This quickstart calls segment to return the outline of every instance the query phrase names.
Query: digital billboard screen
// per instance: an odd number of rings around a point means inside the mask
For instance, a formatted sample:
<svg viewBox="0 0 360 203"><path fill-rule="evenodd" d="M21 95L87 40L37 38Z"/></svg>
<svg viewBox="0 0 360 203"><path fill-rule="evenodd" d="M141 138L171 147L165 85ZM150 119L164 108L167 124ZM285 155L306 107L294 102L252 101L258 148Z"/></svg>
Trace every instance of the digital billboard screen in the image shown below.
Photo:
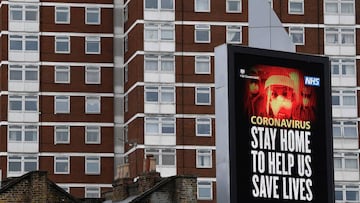
<svg viewBox="0 0 360 203"><path fill-rule="evenodd" d="M289 202L297 203L304 202L333 203L333 166L332 159L330 78L328 58L244 47L228 46L228 61L229 149L230 190L231 202L259 203L272 202L276 203ZM222 136L217 133L216 136Z"/></svg>

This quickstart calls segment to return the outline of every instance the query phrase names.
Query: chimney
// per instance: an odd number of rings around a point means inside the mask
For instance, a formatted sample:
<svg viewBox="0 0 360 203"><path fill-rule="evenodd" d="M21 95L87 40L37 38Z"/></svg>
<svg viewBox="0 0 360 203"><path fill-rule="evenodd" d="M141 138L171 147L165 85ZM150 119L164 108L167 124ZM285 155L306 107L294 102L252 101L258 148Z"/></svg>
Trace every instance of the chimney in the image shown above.
<svg viewBox="0 0 360 203"><path fill-rule="evenodd" d="M145 173L150 172L155 172L156 170L156 160L154 156L155 155L149 154L148 154L144 160L143 168L143 172Z"/></svg>
<svg viewBox="0 0 360 203"><path fill-rule="evenodd" d="M134 181L130 178L129 171L129 164L124 164L117 167L117 175L116 179L113 183L113 196L112 201L120 201L126 199L129 195L128 189L129 187L133 182Z"/></svg>

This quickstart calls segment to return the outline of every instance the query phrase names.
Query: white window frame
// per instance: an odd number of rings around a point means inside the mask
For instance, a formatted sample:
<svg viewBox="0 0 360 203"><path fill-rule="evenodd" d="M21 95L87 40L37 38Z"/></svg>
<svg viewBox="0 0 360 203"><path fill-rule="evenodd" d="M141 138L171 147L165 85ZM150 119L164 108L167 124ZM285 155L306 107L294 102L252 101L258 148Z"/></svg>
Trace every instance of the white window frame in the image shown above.
<svg viewBox="0 0 360 203"><path fill-rule="evenodd" d="M171 1L172 8L164 8L162 4L162 0L150 0L151 1L156 2L156 5L152 7L147 7L147 6L146 2L149 1L149 0L144 0L144 10L151 10L166 11L173 11L174 9L174 2L175 4L174 0L168 0L169 2Z"/></svg>
<svg viewBox="0 0 360 203"><path fill-rule="evenodd" d="M226 35L226 39L227 43L232 44L241 44L242 42L242 26L233 25L230 25L226 26L226 31L227 29ZM232 40L232 36L235 34L239 34L239 40L237 41Z"/></svg>
<svg viewBox="0 0 360 203"><path fill-rule="evenodd" d="M175 136L176 134L176 119L172 117L145 117L144 127L145 131L145 137L146 135L165 136ZM173 130L173 132L171 133L164 132L164 129L162 129L169 126L172 126ZM155 127L156 125L157 130L152 132L152 130L155 130L155 128L153 129L151 128L150 130L150 126Z"/></svg>
<svg viewBox="0 0 360 203"><path fill-rule="evenodd" d="M54 113L57 114L66 114L70 113L70 96L55 96L54 99ZM64 103L67 107L67 109L66 110L62 110L58 109L57 105L58 101L60 103Z"/></svg>
<svg viewBox="0 0 360 203"><path fill-rule="evenodd" d="M38 22L39 16L39 7L36 5L24 4L26 5L14 4L9 4L9 21L12 22ZM14 19L12 13L13 12L21 12L21 19ZM33 19L28 19L27 17L29 12L36 12L35 17L36 15L35 20Z"/></svg>
<svg viewBox="0 0 360 203"><path fill-rule="evenodd" d="M101 157L95 156L86 156L85 159L85 173L89 175L99 175L101 171ZM88 164L96 164L97 166L97 170L95 171L89 171L89 167Z"/></svg>
<svg viewBox="0 0 360 203"><path fill-rule="evenodd" d="M101 127L99 126L86 126L85 129L85 143L88 144L100 144L101 142ZM91 133L93 136L95 132L96 134L97 139L98 140L94 141L89 140L89 137Z"/></svg>
<svg viewBox="0 0 360 203"><path fill-rule="evenodd" d="M23 174L30 171L25 170L27 162L28 163L34 163L34 160L36 160L36 166L35 170L38 170L38 163L39 165L38 157L35 155L9 155L8 157L7 164L8 174L19 174L19 173ZM18 171L10 171L10 167L11 159L15 160L15 159L17 160L16 163L20 163L20 170Z"/></svg>
<svg viewBox="0 0 360 203"><path fill-rule="evenodd" d="M155 148L146 148L145 151L145 157L149 154L153 155L156 160L156 166L161 168L162 167L176 167L176 149L172 148L163 149ZM171 157L174 163L172 164L164 163L165 157Z"/></svg>
<svg viewBox="0 0 360 203"><path fill-rule="evenodd" d="M302 15L304 14L304 2L305 4L304 0L288 0L288 12L289 14ZM302 6L302 7L301 11L296 11L292 9L292 4L295 4L293 3L297 4L301 4Z"/></svg>
<svg viewBox="0 0 360 203"><path fill-rule="evenodd" d="M349 121L343 121L333 120L333 137L336 138L355 139L359 138L358 137L358 123L355 121L347 120ZM356 132L354 134L352 133L347 134L346 132L351 132L354 131ZM338 129L335 131L338 131L339 134L335 133L334 130L334 129Z"/></svg>
<svg viewBox="0 0 360 203"><path fill-rule="evenodd" d="M338 45L345 46L354 46L355 44L355 29L353 28L345 28L327 27L329 28L325 28L325 44L328 45L333 45L340 46ZM352 42L346 42L346 36L349 36ZM334 40L333 41L329 41L331 36Z"/></svg>
<svg viewBox="0 0 360 203"><path fill-rule="evenodd" d="M101 67L97 66L86 66L85 69L85 78L86 84L101 84ZM93 81L90 80L93 79L95 78L95 80Z"/></svg>
<svg viewBox="0 0 360 203"><path fill-rule="evenodd" d="M146 23L144 26L144 41L148 41L149 42L153 41L154 42L158 41L167 42L171 42L175 41L175 28L174 24L170 23L156 23L158 24L152 23Z"/></svg>
<svg viewBox="0 0 360 203"><path fill-rule="evenodd" d="M85 198L100 198L100 187L93 187L87 186L89 187L85 187Z"/></svg>
<svg viewBox="0 0 360 203"><path fill-rule="evenodd" d="M351 16L355 14L355 1L353 0L325 0L324 5L324 12L325 14L336 15L341 15L345 16L347 15ZM344 4L348 4L348 5L352 4L352 9L350 13L348 12L344 12L343 9L342 10ZM332 5L336 7L336 11L329 11L328 9L328 5Z"/></svg>
<svg viewBox="0 0 360 203"><path fill-rule="evenodd" d="M69 36L55 36L55 53L67 54L70 53L71 49L71 41L70 43L71 37ZM59 44L64 44L62 45L67 46L66 50L59 50Z"/></svg>
<svg viewBox="0 0 360 203"><path fill-rule="evenodd" d="M85 53L88 54L101 54L101 39L100 37L92 36L87 36L85 40ZM96 47L97 50L91 51L93 50L89 50L90 47Z"/></svg>
<svg viewBox="0 0 360 203"><path fill-rule="evenodd" d="M70 7L68 6L55 6L55 23L58 24L70 24L70 18L71 14L70 11ZM66 16L66 20L65 21L58 19L58 14Z"/></svg>
<svg viewBox="0 0 360 203"><path fill-rule="evenodd" d="M339 105L334 105L333 103L333 107L356 107L357 105L357 95L355 90L332 90L332 99L333 101L334 97L338 97L339 99ZM356 104L344 104L344 97L353 97L354 99L354 103Z"/></svg>
<svg viewBox="0 0 360 203"><path fill-rule="evenodd" d="M334 162L334 167L335 171L337 170L354 171L358 171L359 167L359 155L356 153L334 153ZM347 166L349 162L354 163L356 164L355 168L349 167L347 167ZM338 163L337 165L335 163ZM339 163L339 165L341 166L338 166Z"/></svg>
<svg viewBox="0 0 360 203"><path fill-rule="evenodd" d="M150 103L167 104L171 104L175 103L175 87L173 86L146 86L144 87L145 95L145 103ZM148 100L148 94L156 94L157 96L157 100L152 101ZM164 96L166 94L172 94L171 101L167 101L163 98L168 98Z"/></svg>
<svg viewBox="0 0 360 203"><path fill-rule="evenodd" d="M196 152L196 167L199 168L212 168L212 149L197 149ZM204 159L208 159L209 163L207 165L204 160Z"/></svg>
<svg viewBox="0 0 360 203"><path fill-rule="evenodd" d="M97 7L86 7L85 10L85 24L94 25L100 25L101 23L101 8ZM92 15L90 14L97 15L97 20L93 22L90 22L89 19L88 15Z"/></svg>
<svg viewBox="0 0 360 203"><path fill-rule="evenodd" d="M100 114L101 112L101 97L99 96L86 96L85 99L85 113L88 114ZM94 106L92 107L96 107L96 109L95 110L91 110L90 106L88 105Z"/></svg>
<svg viewBox="0 0 360 203"><path fill-rule="evenodd" d="M38 112L38 96L36 95L8 95L8 108L9 112ZM17 103L21 102L21 109L19 110L16 109L16 110L11 109L11 102L17 102ZM35 109L28 109L29 106L26 104L29 104L29 102L33 103L35 102L36 104ZM35 105L30 105L33 106Z"/></svg>
<svg viewBox="0 0 360 203"><path fill-rule="evenodd" d="M62 83L69 84L70 82L70 67L68 66L55 66L54 76L55 80L54 79L55 83ZM67 75L67 80L59 80L58 75L58 74L62 74Z"/></svg>
<svg viewBox="0 0 360 203"><path fill-rule="evenodd" d="M355 203L359 202L359 185L337 185L336 183L335 188L335 198L336 202L343 203L348 203L352 202ZM353 196L357 197L357 199L351 199L346 196L351 194L354 193ZM342 199L336 199L336 193L341 193Z"/></svg>
<svg viewBox="0 0 360 203"><path fill-rule="evenodd" d="M242 1L240 0L226 0L226 12L229 13L242 13ZM238 4L238 9L232 10L234 9L229 9L231 8L230 5L231 4Z"/></svg>
<svg viewBox="0 0 360 203"><path fill-rule="evenodd" d="M71 130L70 126L66 126L62 125L60 126L55 126L54 129L54 140L55 144L68 144L70 143L70 139L71 135L70 137ZM64 140L59 140L58 137L58 133L64 134L66 135L66 139Z"/></svg>
<svg viewBox="0 0 360 203"><path fill-rule="evenodd" d="M9 46L8 48L10 52L38 52L39 50L39 36L37 35L23 35L13 34L9 34ZM11 44L13 43L16 43L20 45L19 49L13 49ZM35 49L33 48L27 48L31 45L35 45Z"/></svg>
<svg viewBox="0 0 360 203"><path fill-rule="evenodd" d="M210 12L211 4L211 0L194 0L194 11L197 12ZM208 5L203 8L201 8L199 4L202 3L204 3Z"/></svg>
<svg viewBox="0 0 360 203"><path fill-rule="evenodd" d="M9 81L16 81L31 82L35 82L35 83L39 82L39 67L38 65L26 64L9 64L8 77ZM12 79L12 73L16 74L17 73L18 73L20 77L21 74L21 79ZM28 79L28 74L35 75L36 79Z"/></svg>
<svg viewBox="0 0 360 203"><path fill-rule="evenodd" d="M171 73L175 71L175 59L174 55L152 55L146 54L144 57L144 71L147 72L164 72ZM170 64L171 64L171 68L170 69L166 68L169 67L165 65ZM156 63L153 68L150 64L152 64L151 63L155 64Z"/></svg>
<svg viewBox="0 0 360 203"><path fill-rule="evenodd" d="M197 183L197 196L198 200L212 200L213 198L213 185L212 181L200 180L198 180ZM202 189L206 189L210 190L210 196L200 196L200 190Z"/></svg>
<svg viewBox="0 0 360 203"><path fill-rule="evenodd" d="M295 45L304 45L305 43L305 28L303 27L289 27L289 36L291 37L292 41ZM301 41L297 41L298 37L300 37Z"/></svg>
<svg viewBox="0 0 360 203"><path fill-rule="evenodd" d="M211 74L211 57L209 56L195 56L195 74ZM206 65L207 69L208 70L201 70L201 68L205 67Z"/></svg>
<svg viewBox="0 0 360 203"><path fill-rule="evenodd" d="M211 27L210 25L198 24L200 25L195 25L194 34L195 43L210 43L211 41ZM201 32L206 32L208 36L208 39L206 40L199 40L198 38L200 33L203 33Z"/></svg>
<svg viewBox="0 0 360 203"><path fill-rule="evenodd" d="M350 58L332 58L331 61L331 72L332 76L345 77L356 77L356 59ZM353 73L349 74L346 73L347 68L351 68ZM338 70L335 70L336 69Z"/></svg>
<svg viewBox="0 0 360 203"><path fill-rule="evenodd" d="M37 143L39 139L39 133L38 126L36 125L30 125L12 124L8 126L8 142L11 143ZM32 132L32 134L35 133L35 139L27 140L27 134L28 132ZM17 134L15 135L16 139L15 140L13 139L12 132L14 132ZM21 139L17 139L17 136L21 137L19 138Z"/></svg>
<svg viewBox="0 0 360 203"><path fill-rule="evenodd" d="M68 156L55 156L54 159L54 174L70 174L70 157ZM57 171L57 164L66 164L65 169L65 171Z"/></svg>
<svg viewBox="0 0 360 203"><path fill-rule="evenodd" d="M196 118L195 127L196 132L196 136L200 136L211 137L212 135L212 120L211 118L203 117L198 117L200 118ZM209 133L199 133L200 128L199 125L207 125L209 128Z"/></svg>
<svg viewBox="0 0 360 203"><path fill-rule="evenodd" d="M211 87L204 87L200 86L202 87L195 87L195 104L198 105L211 105ZM199 94L208 94L209 100L209 102L201 102L198 100Z"/></svg>

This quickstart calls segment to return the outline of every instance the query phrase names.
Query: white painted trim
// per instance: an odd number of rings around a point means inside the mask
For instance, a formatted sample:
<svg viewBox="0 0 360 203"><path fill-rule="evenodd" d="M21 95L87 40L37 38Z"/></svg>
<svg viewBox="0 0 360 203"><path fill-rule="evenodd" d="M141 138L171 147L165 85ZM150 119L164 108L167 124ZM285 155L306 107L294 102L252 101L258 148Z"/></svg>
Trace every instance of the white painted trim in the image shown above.
<svg viewBox="0 0 360 203"><path fill-rule="evenodd" d="M80 152L82 153L76 152L38 152L36 153L31 153L31 155L34 155L40 157L49 157L60 156L79 157L93 156L102 157L108 158L108 157L112 158L115 157L115 153L94 153ZM9 152L0 152L0 156L7 156L17 154L19 153ZM23 152L22 154L24 154Z"/></svg>
<svg viewBox="0 0 360 203"><path fill-rule="evenodd" d="M216 178L210 177L197 177L197 180L200 181L209 181L216 182Z"/></svg>
<svg viewBox="0 0 360 203"><path fill-rule="evenodd" d="M92 37L90 36L101 37L106 38L106 37L110 38L114 37L114 34L112 33L86 33L68 32L34 32L36 33L31 33L31 35L44 36L61 36L80 37ZM4 35L29 35L29 33L27 32L23 32L5 31L1 31L1 34Z"/></svg>
<svg viewBox="0 0 360 203"><path fill-rule="evenodd" d="M94 187L100 187L105 188L103 187L108 187L112 188L112 184L107 184L91 183L56 183L58 186L63 187L67 187L72 188L77 187L77 188Z"/></svg>

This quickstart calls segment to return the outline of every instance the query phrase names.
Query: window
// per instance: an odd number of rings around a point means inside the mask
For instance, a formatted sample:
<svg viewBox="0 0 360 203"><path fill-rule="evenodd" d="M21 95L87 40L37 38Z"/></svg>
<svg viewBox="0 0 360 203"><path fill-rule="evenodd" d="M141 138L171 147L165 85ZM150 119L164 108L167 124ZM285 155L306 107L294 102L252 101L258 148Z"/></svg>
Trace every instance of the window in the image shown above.
<svg viewBox="0 0 360 203"><path fill-rule="evenodd" d="M128 76L129 70L128 69L128 65L125 65L124 70L124 82L127 83L128 81Z"/></svg>
<svg viewBox="0 0 360 203"><path fill-rule="evenodd" d="M197 189L198 199L201 200L212 200L212 182L210 181L202 181L198 180L197 185Z"/></svg>
<svg viewBox="0 0 360 203"><path fill-rule="evenodd" d="M175 32L175 29L174 24L168 24L170 23L162 24L154 24L146 23L144 27L144 37L145 41L173 41L175 37L174 30Z"/></svg>
<svg viewBox="0 0 360 203"><path fill-rule="evenodd" d="M195 12L210 12L210 0L194 0L195 4Z"/></svg>
<svg viewBox="0 0 360 203"><path fill-rule="evenodd" d="M235 44L239 44L242 43L242 35L241 37L242 30L241 26L227 26L227 33L226 37L227 39L227 43Z"/></svg>
<svg viewBox="0 0 360 203"><path fill-rule="evenodd" d="M100 198L100 188L98 187L86 187L85 190L85 197L88 198Z"/></svg>
<svg viewBox="0 0 360 203"><path fill-rule="evenodd" d="M227 0L226 3L226 11L229 13L241 13L242 9L242 7L241 0Z"/></svg>
<svg viewBox="0 0 360 203"><path fill-rule="evenodd" d="M195 56L195 73L198 74L210 74L211 64L211 57L209 56Z"/></svg>
<svg viewBox="0 0 360 203"><path fill-rule="evenodd" d="M22 35L10 35L9 38L9 47L10 51L38 51L38 42L39 44L38 36L26 35L28 36Z"/></svg>
<svg viewBox="0 0 360 203"><path fill-rule="evenodd" d="M174 103L175 99L175 89L174 87L162 86L161 87L155 86L146 86L145 89L145 102L152 103Z"/></svg>
<svg viewBox="0 0 360 203"><path fill-rule="evenodd" d="M86 70L85 76L86 84L100 84L101 82L101 68L96 66L88 66L87 65Z"/></svg>
<svg viewBox="0 0 360 203"><path fill-rule="evenodd" d="M288 5L289 7L289 14L304 14L304 0L290 0L288 1L289 5Z"/></svg>
<svg viewBox="0 0 360 203"><path fill-rule="evenodd" d="M176 160L176 153L175 149L145 149L145 155L151 154L154 155L154 156L156 160L156 165L160 167L163 166L167 167L171 166L171 167L175 166Z"/></svg>
<svg viewBox="0 0 360 203"><path fill-rule="evenodd" d="M343 77L350 76L355 77L356 75L355 60L353 59L331 59L331 72L333 76L339 76Z"/></svg>
<svg viewBox="0 0 360 203"><path fill-rule="evenodd" d="M196 121L196 136L211 136L212 132L211 127L211 118L197 118Z"/></svg>
<svg viewBox="0 0 360 203"><path fill-rule="evenodd" d="M334 166L335 170L357 170L358 168L358 154L354 153L335 153L334 156Z"/></svg>
<svg viewBox="0 0 360 203"><path fill-rule="evenodd" d="M150 117L146 117L145 120L145 135L175 135L175 125L176 123L175 118L170 118L162 117L164 118Z"/></svg>
<svg viewBox="0 0 360 203"><path fill-rule="evenodd" d="M197 163L196 167L199 168L212 168L212 150L210 149L199 149L196 151L197 155L196 160L197 158Z"/></svg>
<svg viewBox="0 0 360 203"><path fill-rule="evenodd" d="M55 39L55 53L70 53L70 37L68 36L56 36Z"/></svg>
<svg viewBox="0 0 360 203"><path fill-rule="evenodd" d="M9 80L12 81L19 81L34 82L38 82L39 69L37 65L32 65L10 64L9 67Z"/></svg>
<svg viewBox="0 0 360 203"><path fill-rule="evenodd" d="M210 43L210 25L195 25L195 42L198 43Z"/></svg>
<svg viewBox="0 0 360 203"><path fill-rule="evenodd" d="M8 160L8 169L9 173L24 173L32 171L37 170L38 166L38 158L35 156L25 156L9 155Z"/></svg>
<svg viewBox="0 0 360 203"><path fill-rule="evenodd" d="M70 22L70 8L68 7L60 6L56 6L55 9L55 23L60 24L69 24Z"/></svg>
<svg viewBox="0 0 360 203"><path fill-rule="evenodd" d="M85 166L86 174L100 174L100 157L86 157L85 160Z"/></svg>
<svg viewBox="0 0 360 203"><path fill-rule="evenodd" d="M54 173L57 174L69 174L70 172L70 166L69 166L70 164L69 157L54 157L55 161L54 166Z"/></svg>
<svg viewBox="0 0 360 203"><path fill-rule="evenodd" d="M70 127L68 126L55 126L55 137L54 141L55 139L55 144L66 144L70 143Z"/></svg>
<svg viewBox="0 0 360 203"><path fill-rule="evenodd" d="M38 20L38 16L39 10L38 6L28 5L24 5L12 4L14 5L9 5L10 19L10 21L20 21L37 22Z"/></svg>
<svg viewBox="0 0 360 203"><path fill-rule="evenodd" d="M86 24L96 24L96 25L100 24L100 16L101 16L100 12L100 8L86 8Z"/></svg>
<svg viewBox="0 0 360 203"><path fill-rule="evenodd" d="M101 98L96 96L87 96L86 99L86 113L95 114L99 114L100 112L101 106L100 102L101 104Z"/></svg>
<svg viewBox="0 0 360 203"><path fill-rule="evenodd" d="M86 54L100 54L101 52L101 38L99 37L86 37L85 50L86 48Z"/></svg>
<svg viewBox="0 0 360 203"><path fill-rule="evenodd" d="M144 67L145 71L152 72L174 72L175 66L175 59L173 55L145 55L144 60Z"/></svg>
<svg viewBox="0 0 360 203"><path fill-rule="evenodd" d="M210 74L211 62L210 63L211 59L210 56L195 56L195 73L198 74Z"/></svg>
<svg viewBox="0 0 360 203"><path fill-rule="evenodd" d="M101 142L101 128L98 126L86 126L86 138L85 143L88 144L100 144Z"/></svg>
<svg viewBox="0 0 360 203"><path fill-rule="evenodd" d="M354 0L325 0L325 13L328 14L333 14L350 15L354 15L355 11L355 4Z"/></svg>
<svg viewBox="0 0 360 203"><path fill-rule="evenodd" d="M333 137L336 138L356 138L358 137L357 122L353 121L333 121Z"/></svg>
<svg viewBox="0 0 360 203"><path fill-rule="evenodd" d="M304 45L305 40L304 39L304 28L302 27L289 27L289 34L291 38L293 43L296 45Z"/></svg>
<svg viewBox="0 0 360 203"><path fill-rule="evenodd" d="M354 29L344 28L326 28L325 31L325 41L327 45L355 45L355 31Z"/></svg>
<svg viewBox="0 0 360 203"><path fill-rule="evenodd" d="M154 9L163 10L173 10L174 8L174 0L145 0L145 9L148 10L156 10Z"/></svg>
<svg viewBox="0 0 360 203"><path fill-rule="evenodd" d="M55 96L55 114L58 113L70 113L70 97L68 96Z"/></svg>
<svg viewBox="0 0 360 203"><path fill-rule="evenodd" d="M196 91L195 94L196 94L195 98L196 100L195 104L198 105L210 105L211 103L211 88L209 87L196 87Z"/></svg>
<svg viewBox="0 0 360 203"><path fill-rule="evenodd" d="M352 90L333 90L332 93L332 105L335 106L353 107L355 107L357 102L356 101L356 91Z"/></svg>
<svg viewBox="0 0 360 203"><path fill-rule="evenodd" d="M359 201L359 186L357 185L335 185L335 199L337 203L338 201L345 202L353 202L355 203Z"/></svg>
<svg viewBox="0 0 360 203"><path fill-rule="evenodd" d="M38 127L33 125L9 125L8 128L8 138L9 142L37 142L38 140Z"/></svg>
<svg viewBox="0 0 360 203"><path fill-rule="evenodd" d="M55 66L55 83L70 83L70 67L68 66Z"/></svg>
<svg viewBox="0 0 360 203"><path fill-rule="evenodd" d="M9 95L9 111L31 112L37 112L38 108L38 96L24 95Z"/></svg>

